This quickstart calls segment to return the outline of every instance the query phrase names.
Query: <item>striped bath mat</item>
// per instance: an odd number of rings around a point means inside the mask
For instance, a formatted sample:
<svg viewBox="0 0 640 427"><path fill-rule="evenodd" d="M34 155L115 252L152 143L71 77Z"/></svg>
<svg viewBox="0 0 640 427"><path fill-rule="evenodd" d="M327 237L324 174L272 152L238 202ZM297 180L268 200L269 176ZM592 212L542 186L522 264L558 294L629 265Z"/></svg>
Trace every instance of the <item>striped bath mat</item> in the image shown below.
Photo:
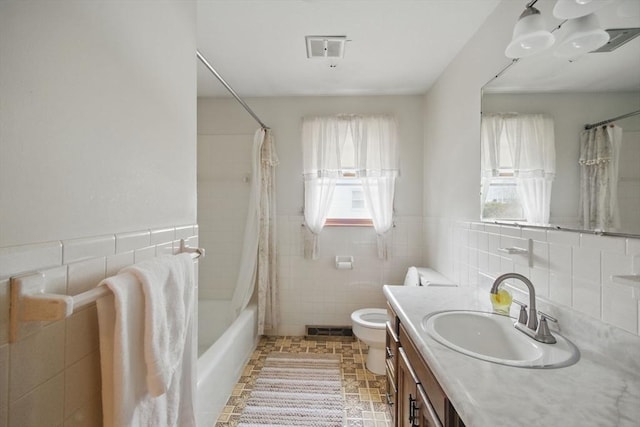
<svg viewBox="0 0 640 427"><path fill-rule="evenodd" d="M266 359L240 418L239 427L266 426L339 427L343 425L344 402L341 380L340 355L281 353L272 353Z"/></svg>

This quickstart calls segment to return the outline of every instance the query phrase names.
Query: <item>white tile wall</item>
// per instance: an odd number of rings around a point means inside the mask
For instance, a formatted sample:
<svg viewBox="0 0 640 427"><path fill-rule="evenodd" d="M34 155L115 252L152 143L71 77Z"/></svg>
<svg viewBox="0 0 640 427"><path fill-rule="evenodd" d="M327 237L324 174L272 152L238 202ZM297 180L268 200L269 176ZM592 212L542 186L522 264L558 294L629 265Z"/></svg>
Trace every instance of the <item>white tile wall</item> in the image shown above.
<svg viewBox="0 0 640 427"><path fill-rule="evenodd" d="M421 265L422 247L420 240L422 233L422 219L418 217L398 217L390 238L390 258L384 261L377 258L376 235L371 227L343 227L325 228L320 236L319 260L306 260L303 255L303 218L299 216L278 216L278 265L280 290L281 322L278 334L302 335L305 331L305 325L351 325L350 314L357 309L367 307L385 307L385 301L382 291L382 284L402 284L407 268L412 265ZM336 255L349 255L354 257L354 270L339 270L334 267Z"/></svg>
<svg viewBox="0 0 640 427"><path fill-rule="evenodd" d="M100 369L97 312L95 306L89 306L65 320L32 327L14 343L8 343L9 277L31 271L40 271L45 274L46 292L75 294L96 286L104 277L115 274L118 270L137 261L165 253L175 253L179 247L179 239L184 238L189 246L198 246L198 227L193 224L152 230L147 230L13 247L0 248L0 427L44 426L91 427L101 424Z"/></svg>
<svg viewBox="0 0 640 427"><path fill-rule="evenodd" d="M11 402L9 412L9 427L22 427L26 426L39 427L63 426L64 406L64 374L61 373L39 385L24 396L15 401Z"/></svg>
<svg viewBox="0 0 640 427"><path fill-rule="evenodd" d="M516 271L532 279L538 296L559 307L567 307L635 334L640 334L640 287L615 283L611 277L615 275L636 274L640 273L640 239L531 228L522 228L492 224L460 222L456 224L456 230L453 235L459 259L453 262L455 275L463 284L474 285L483 282L478 276L487 275L494 278L503 272ZM507 245L522 246L527 239L533 239L533 267L529 267L522 255L504 255L497 250Z"/></svg>
<svg viewBox="0 0 640 427"><path fill-rule="evenodd" d="M116 241L115 235L107 235L80 239L66 240L62 242L63 248L63 263L68 264L81 260L111 255L115 253Z"/></svg>

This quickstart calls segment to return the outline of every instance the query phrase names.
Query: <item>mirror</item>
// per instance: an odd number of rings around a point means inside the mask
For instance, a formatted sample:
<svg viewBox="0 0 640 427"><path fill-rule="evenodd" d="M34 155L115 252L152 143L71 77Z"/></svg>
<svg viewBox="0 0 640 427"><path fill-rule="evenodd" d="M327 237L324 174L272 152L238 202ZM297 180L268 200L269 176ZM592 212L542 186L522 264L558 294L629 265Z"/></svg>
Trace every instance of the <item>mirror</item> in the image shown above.
<svg viewBox="0 0 640 427"><path fill-rule="evenodd" d="M504 113L527 117L534 114L552 118L555 153L555 169L546 208L548 214L545 220L527 221L520 206L507 206L509 197L522 201L513 181L509 181L509 164L498 173L492 171L493 187L483 178L483 221L505 222L635 235L640 235L640 113L640 37L635 37L611 52L592 52L571 60L554 57L554 46L538 54L515 61L482 88L483 135L480 140L486 141L485 128L493 114ZM582 219L585 204L586 179L581 179L581 174L587 176L579 164L581 134L587 124L594 124L624 115L630 115L612 122L618 128L622 129L616 177L610 180L616 184L612 191L617 193L617 205L611 210L620 220L603 225ZM618 0L595 12L601 29L640 28L640 0ZM539 0L536 5L543 15L548 28L552 28L557 44L566 30L563 21L553 17L552 12L555 0ZM483 141L482 154L484 176L487 169L486 160L492 156ZM494 162L500 163L509 156L503 153L509 149L506 145ZM523 201L544 209L539 197ZM597 187L605 181L598 178Z"/></svg>

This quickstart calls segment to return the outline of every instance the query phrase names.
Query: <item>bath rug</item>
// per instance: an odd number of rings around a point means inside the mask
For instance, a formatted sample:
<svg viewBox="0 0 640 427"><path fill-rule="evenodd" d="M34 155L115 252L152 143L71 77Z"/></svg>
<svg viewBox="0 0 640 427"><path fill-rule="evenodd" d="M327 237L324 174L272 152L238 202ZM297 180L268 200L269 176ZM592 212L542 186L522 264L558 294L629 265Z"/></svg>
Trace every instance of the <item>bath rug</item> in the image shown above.
<svg viewBox="0 0 640 427"><path fill-rule="evenodd" d="M318 427L343 427L344 403L339 355L283 353L271 353L266 359L240 417L238 427L293 426Z"/></svg>

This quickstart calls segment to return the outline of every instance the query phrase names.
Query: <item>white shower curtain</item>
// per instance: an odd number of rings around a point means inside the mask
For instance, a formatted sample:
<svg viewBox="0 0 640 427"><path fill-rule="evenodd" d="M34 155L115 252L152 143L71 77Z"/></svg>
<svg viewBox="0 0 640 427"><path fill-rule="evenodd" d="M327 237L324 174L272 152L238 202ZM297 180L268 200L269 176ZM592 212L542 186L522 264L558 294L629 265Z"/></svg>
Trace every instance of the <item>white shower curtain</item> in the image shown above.
<svg viewBox="0 0 640 427"><path fill-rule="evenodd" d="M275 168L278 163L275 147L270 129L260 129L255 133L252 154L252 179L243 246L239 272L235 290L232 299L232 305L237 315L246 307L257 285L258 293L258 333L262 334L275 328L278 322L277 307L277 276L276 253L275 196Z"/></svg>
<svg viewBox="0 0 640 427"><path fill-rule="evenodd" d="M581 226L585 228L612 231L620 227L617 195L619 155L622 141L622 129L614 124L607 126L602 126L582 131L580 135L580 209L579 214Z"/></svg>

